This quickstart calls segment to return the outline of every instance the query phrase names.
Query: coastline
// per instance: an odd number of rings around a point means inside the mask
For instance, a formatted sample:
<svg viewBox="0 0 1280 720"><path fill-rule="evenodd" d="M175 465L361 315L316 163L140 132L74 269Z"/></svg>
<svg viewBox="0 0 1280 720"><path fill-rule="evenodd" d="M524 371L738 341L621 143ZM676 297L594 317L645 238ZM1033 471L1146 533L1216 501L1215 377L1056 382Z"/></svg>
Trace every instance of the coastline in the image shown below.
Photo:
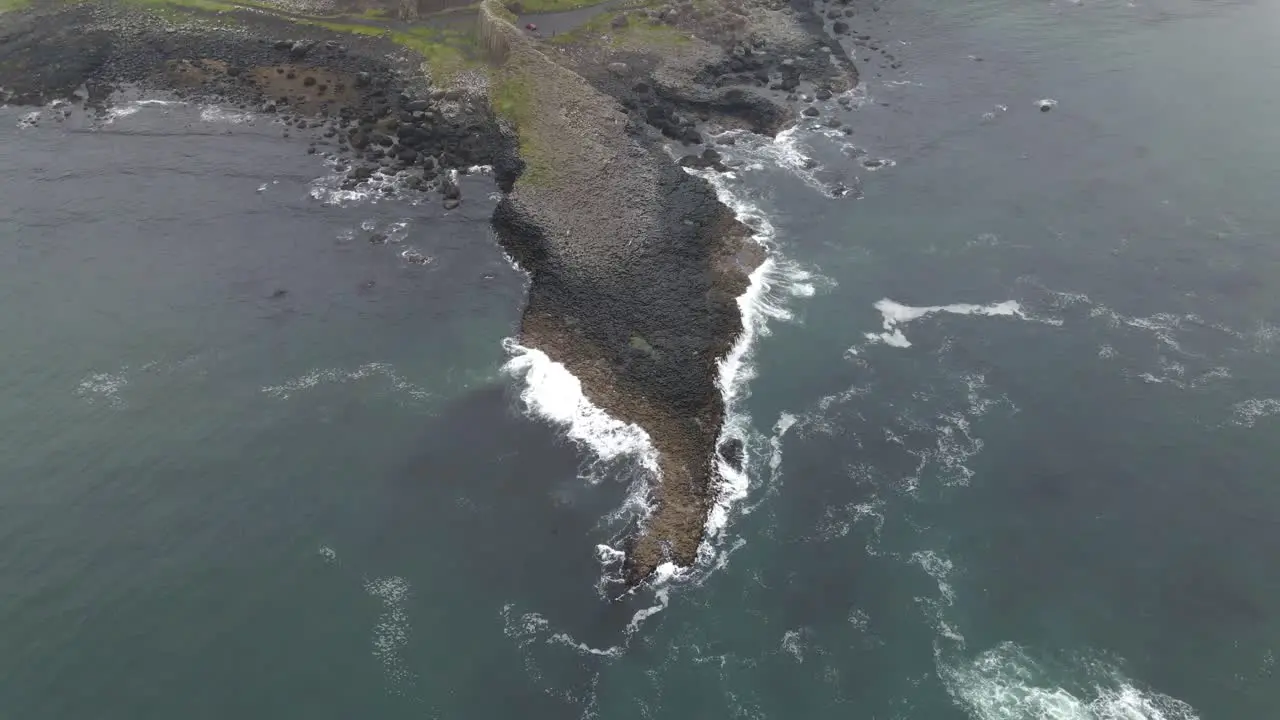
<svg viewBox="0 0 1280 720"><path fill-rule="evenodd" d="M415 30L432 15L401 12L400 19L317 19L291 7L243 6L207 13L197 7L177 20L148 6L40 3L7 15L0 39L0 82L8 102L39 105L68 100L85 112L106 113L127 86L278 116L284 131L310 136L309 152L324 154L346 172L348 188L390 175L417 189L436 189L447 209L463 201L451 173L489 164L503 194L492 220L499 242L532 279L517 341L564 366L581 382L585 398L618 420L644 429L657 453L658 476L651 481L652 512L627 541L623 581L638 586L664 564L694 566L721 483L720 463L741 464L741 446L719 448L726 411L721 366L746 330L739 302L767 253L707 181L684 168L727 171L709 138L729 128L774 135L798 118L800 94L842 93L858 81L851 63L803 3L725 2L605 6L575 30L545 39L516 26L514 14L497 0L484 0L475 9L475 36L459 39ZM445 8L455 19L472 9Z"/></svg>

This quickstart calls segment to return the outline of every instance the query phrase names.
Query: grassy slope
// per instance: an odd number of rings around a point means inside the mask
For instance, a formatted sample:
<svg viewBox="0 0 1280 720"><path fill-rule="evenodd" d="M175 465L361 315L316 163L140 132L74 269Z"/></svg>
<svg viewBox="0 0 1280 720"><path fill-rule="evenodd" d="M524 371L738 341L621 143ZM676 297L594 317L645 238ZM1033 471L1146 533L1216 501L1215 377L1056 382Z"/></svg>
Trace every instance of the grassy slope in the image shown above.
<svg viewBox="0 0 1280 720"><path fill-rule="evenodd" d="M544 13L566 11L599 4L604 0L517 0L524 14Z"/></svg>
<svg viewBox="0 0 1280 720"><path fill-rule="evenodd" d="M211 14L222 15L239 11L263 11L302 25L309 25L340 33L369 36L386 36L394 42L422 55L433 77L441 81L475 65L475 39L473 35L456 31L443 30L427 26L416 26L394 31L380 25L378 13L366 12L357 16L335 15L313 16L288 13L273 5L255 0L120 0L127 4L148 9L168 18L185 16L193 18ZM24 3L30 0L0 0L0 3Z"/></svg>

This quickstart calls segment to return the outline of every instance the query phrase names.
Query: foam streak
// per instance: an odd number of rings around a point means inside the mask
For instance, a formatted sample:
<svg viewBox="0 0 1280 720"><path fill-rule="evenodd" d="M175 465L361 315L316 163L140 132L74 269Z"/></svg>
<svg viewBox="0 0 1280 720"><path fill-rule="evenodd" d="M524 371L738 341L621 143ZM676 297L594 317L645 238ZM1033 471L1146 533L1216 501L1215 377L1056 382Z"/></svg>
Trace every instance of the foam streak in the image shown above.
<svg viewBox="0 0 1280 720"><path fill-rule="evenodd" d="M912 307L885 298L875 303L875 308L882 314L884 333L866 333L865 336L869 341L902 348L910 347L911 343L902 332L899 326L936 313L947 313L960 315L1009 316L1028 319L1018 302L1012 300L988 305L978 305L966 303L936 306Z"/></svg>

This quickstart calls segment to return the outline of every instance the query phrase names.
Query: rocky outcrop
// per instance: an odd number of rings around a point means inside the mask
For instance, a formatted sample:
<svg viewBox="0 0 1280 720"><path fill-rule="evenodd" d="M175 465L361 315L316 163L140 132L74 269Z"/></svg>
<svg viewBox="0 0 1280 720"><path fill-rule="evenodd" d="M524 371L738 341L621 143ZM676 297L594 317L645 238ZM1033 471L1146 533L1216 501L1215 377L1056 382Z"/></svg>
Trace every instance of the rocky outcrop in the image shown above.
<svg viewBox="0 0 1280 720"><path fill-rule="evenodd" d="M541 350L579 377L590 400L617 418L645 429L661 457L652 492L655 510L631 540L625 570L629 583L640 582L663 562L692 565L701 542L716 480L713 460L725 410L717 383L717 362L729 351L742 328L736 298L747 289L749 273L763 260L763 251L704 180L685 173L659 146L660 134L637 128L613 98L601 92L576 73L551 61L507 20L491 10L486 13L487 37L504 37L507 51L505 86L494 88L496 104L510 93L520 95L512 112L525 169L496 209L494 223L502 243L532 278L520 332L521 343Z"/></svg>
<svg viewBox="0 0 1280 720"><path fill-rule="evenodd" d="M707 131L740 128L771 136L790 124L797 114L786 98L804 83L830 95L856 84L856 71L837 45L826 45L790 7L747 0L710 0L604 13L570 36L539 42L515 27L495 0L486 0L481 13L483 42L498 50L513 81L527 93L513 109L521 156L530 165L498 208L494 221L504 244L533 278L520 339L562 363L581 380L588 398L617 418L644 428L658 451L660 474L650 489L654 510L631 537L624 570L628 584L640 582L662 563L694 564L717 492L717 446L726 413L718 384L718 363L730 350L742 328L736 300L747 288L750 274L764 260L764 250L704 181L679 167L726 170L717 151L705 145ZM726 462L741 467L742 445L729 442L723 452ZM674 163L666 146L703 146ZM493 94L499 105L507 93L499 86Z"/></svg>

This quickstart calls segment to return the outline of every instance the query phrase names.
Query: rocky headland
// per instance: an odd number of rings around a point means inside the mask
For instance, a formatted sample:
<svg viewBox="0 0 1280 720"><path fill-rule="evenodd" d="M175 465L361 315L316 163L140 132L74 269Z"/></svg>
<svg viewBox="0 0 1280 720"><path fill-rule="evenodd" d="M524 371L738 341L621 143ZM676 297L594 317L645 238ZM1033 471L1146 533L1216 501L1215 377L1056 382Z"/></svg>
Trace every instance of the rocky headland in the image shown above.
<svg viewBox="0 0 1280 720"><path fill-rule="evenodd" d="M680 166L726 171L714 144L721 131L736 128L771 136L817 108L804 102L846 91L858 81L853 65L829 33L846 8L817 13L808 0L701 0L583 3L573 0L451 2L447 0L261 0L126 0L77 3L0 1L0 102L43 106L50 122L77 112L105 118L124 97L160 95L274 115L283 132L308 138L308 151L323 154L344 171L348 188L401 186L436 192L447 208L463 202L453 176L477 165L491 166L502 196L492 219L498 239L532 279L518 342L543 352L578 376L589 399L616 418L644 429L658 454L660 474L651 485L652 512L629 538L623 576L629 586L642 582L664 563L693 565L717 491L717 454L738 463L741 448L718 448L726 410L718 382L719 364L738 339L743 325L737 302L766 253L705 180Z"/></svg>

